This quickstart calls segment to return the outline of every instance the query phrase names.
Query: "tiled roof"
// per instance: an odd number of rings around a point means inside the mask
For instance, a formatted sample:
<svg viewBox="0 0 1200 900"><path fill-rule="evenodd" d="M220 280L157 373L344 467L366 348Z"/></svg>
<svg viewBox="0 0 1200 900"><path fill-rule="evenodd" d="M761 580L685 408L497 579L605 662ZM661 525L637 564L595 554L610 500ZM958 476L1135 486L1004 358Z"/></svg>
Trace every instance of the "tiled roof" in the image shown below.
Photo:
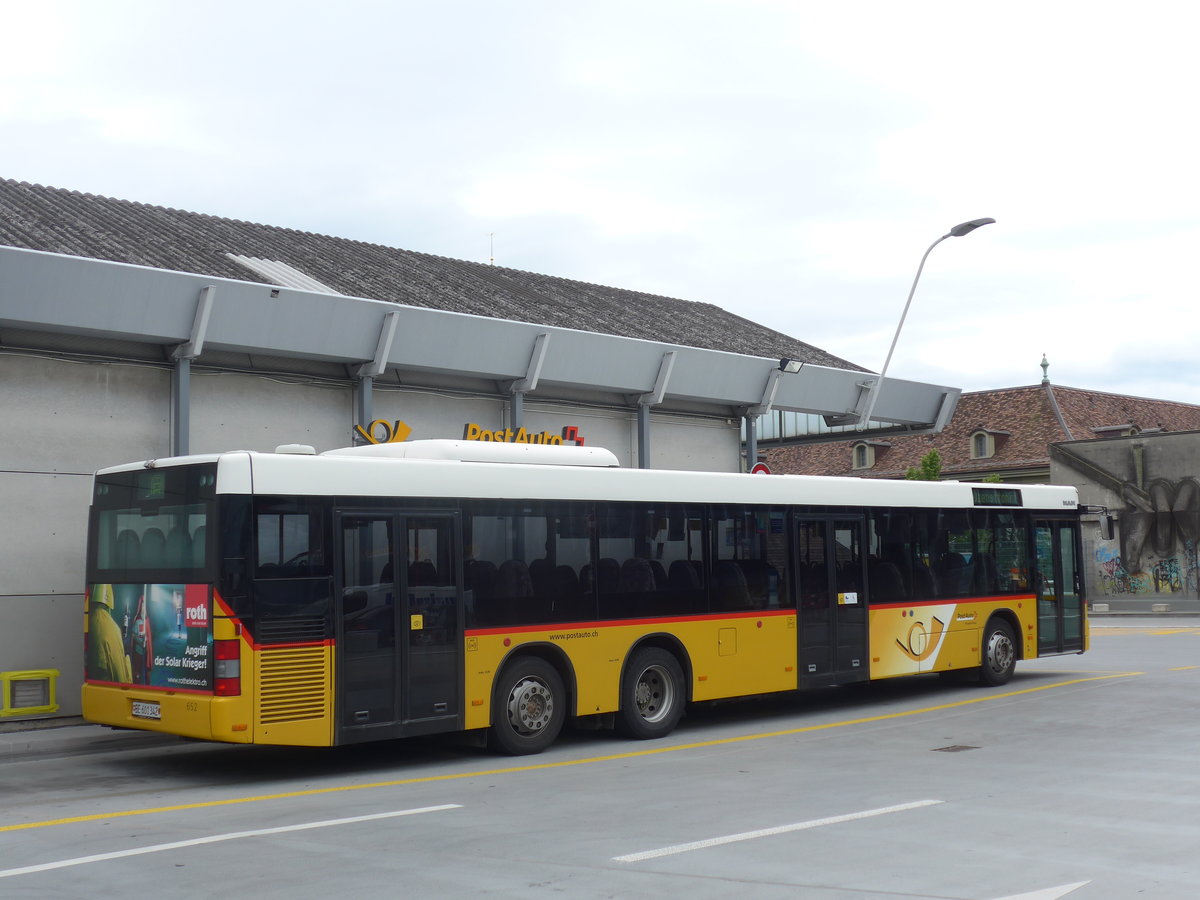
<svg viewBox="0 0 1200 900"><path fill-rule="evenodd" d="M247 281L270 281L232 260L227 253L282 262L343 294L429 308L561 327L761 357L788 357L819 365L862 371L861 367L711 304L672 298L333 237L9 180L0 179L0 245L58 253Z"/></svg>
<svg viewBox="0 0 1200 900"><path fill-rule="evenodd" d="M1200 429L1200 406L1044 384L962 394L951 421L941 433L908 437L888 435L887 446L875 445L875 466L866 470L852 469L852 448L862 437L827 443L761 448L774 472L801 474L838 475L851 474L884 478L902 477L910 467L915 467L931 449L937 449L942 458L943 476L971 473L1008 472L1049 467L1049 444L1060 441L1095 439L1105 434L1094 429L1127 424L1140 431L1179 431ZM995 454L987 459L971 459L971 437L979 430L993 432Z"/></svg>

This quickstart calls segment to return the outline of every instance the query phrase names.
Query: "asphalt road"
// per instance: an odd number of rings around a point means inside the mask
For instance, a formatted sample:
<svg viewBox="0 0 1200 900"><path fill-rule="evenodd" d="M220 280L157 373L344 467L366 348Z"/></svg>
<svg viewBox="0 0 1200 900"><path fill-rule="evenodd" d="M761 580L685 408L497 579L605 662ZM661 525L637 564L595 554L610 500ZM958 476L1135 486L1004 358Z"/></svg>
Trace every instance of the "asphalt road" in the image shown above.
<svg viewBox="0 0 1200 900"><path fill-rule="evenodd" d="M46 737L0 757L0 898L255 896L259 898L491 897L657 897L920 898L1176 898L1192 900L1200 887L1200 622L1179 619L1143 627L1117 620L1094 624L1091 654L1022 663L1009 686L989 690L921 677L803 696L776 697L693 710L669 740L633 743L605 733L570 733L544 755L510 760L442 738L325 750L224 747L133 735L74 743Z"/></svg>

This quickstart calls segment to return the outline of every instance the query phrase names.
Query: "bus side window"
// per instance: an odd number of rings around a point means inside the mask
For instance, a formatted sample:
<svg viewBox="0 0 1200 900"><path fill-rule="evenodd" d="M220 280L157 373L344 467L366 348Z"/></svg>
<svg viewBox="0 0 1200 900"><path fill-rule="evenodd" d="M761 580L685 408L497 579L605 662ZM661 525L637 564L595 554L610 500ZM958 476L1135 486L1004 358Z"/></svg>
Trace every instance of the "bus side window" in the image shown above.
<svg viewBox="0 0 1200 900"><path fill-rule="evenodd" d="M328 539L326 510L322 503L298 499L284 500L265 499L257 502L255 508L255 560L258 578L295 578L330 575L325 548Z"/></svg>

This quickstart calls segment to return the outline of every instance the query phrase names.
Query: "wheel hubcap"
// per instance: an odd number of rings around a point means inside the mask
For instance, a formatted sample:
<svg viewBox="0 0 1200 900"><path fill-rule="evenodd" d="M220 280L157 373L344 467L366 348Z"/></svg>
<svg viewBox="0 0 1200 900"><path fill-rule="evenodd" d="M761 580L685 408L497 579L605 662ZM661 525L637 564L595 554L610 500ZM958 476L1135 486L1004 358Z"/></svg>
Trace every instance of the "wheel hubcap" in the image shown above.
<svg viewBox="0 0 1200 900"><path fill-rule="evenodd" d="M546 685L540 681L532 678L527 678L515 685L511 693L507 707L508 718L515 731L526 735L535 734L544 728L551 719L554 707L554 698Z"/></svg>
<svg viewBox="0 0 1200 900"><path fill-rule="evenodd" d="M672 681L661 667L651 666L641 673L635 687L634 698L639 714L645 721L653 723L662 720L672 709L674 698L674 689Z"/></svg>
<svg viewBox="0 0 1200 900"><path fill-rule="evenodd" d="M988 646L988 659L989 665L993 672L1003 673L1012 665L1015 655L1013 644L1005 634L998 632L993 634Z"/></svg>

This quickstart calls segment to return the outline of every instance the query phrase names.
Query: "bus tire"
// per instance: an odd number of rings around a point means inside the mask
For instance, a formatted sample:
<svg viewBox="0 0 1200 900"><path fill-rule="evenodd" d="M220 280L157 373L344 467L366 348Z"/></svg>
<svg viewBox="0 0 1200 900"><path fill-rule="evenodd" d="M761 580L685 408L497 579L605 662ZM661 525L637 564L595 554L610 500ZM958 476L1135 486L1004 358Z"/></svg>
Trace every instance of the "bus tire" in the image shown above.
<svg viewBox="0 0 1200 900"><path fill-rule="evenodd" d="M988 623L985 629L983 643L981 650L981 666L979 672L979 684L986 686L999 686L1008 682L1014 672L1016 661L1016 646L1011 626L1001 619L993 618Z"/></svg>
<svg viewBox="0 0 1200 900"><path fill-rule="evenodd" d="M523 755L539 753L548 748L558 736L565 721L567 698L563 681L554 667L543 659L531 656L522 656L508 663L497 681L493 701L493 724L489 730L488 743L491 750L511 755Z"/></svg>
<svg viewBox="0 0 1200 900"><path fill-rule="evenodd" d="M682 667L674 655L663 649L655 647L645 647L636 651L628 661L622 681L620 703L616 721L617 730L625 736L638 739L654 739L664 737L673 731L683 713L686 697Z"/></svg>

